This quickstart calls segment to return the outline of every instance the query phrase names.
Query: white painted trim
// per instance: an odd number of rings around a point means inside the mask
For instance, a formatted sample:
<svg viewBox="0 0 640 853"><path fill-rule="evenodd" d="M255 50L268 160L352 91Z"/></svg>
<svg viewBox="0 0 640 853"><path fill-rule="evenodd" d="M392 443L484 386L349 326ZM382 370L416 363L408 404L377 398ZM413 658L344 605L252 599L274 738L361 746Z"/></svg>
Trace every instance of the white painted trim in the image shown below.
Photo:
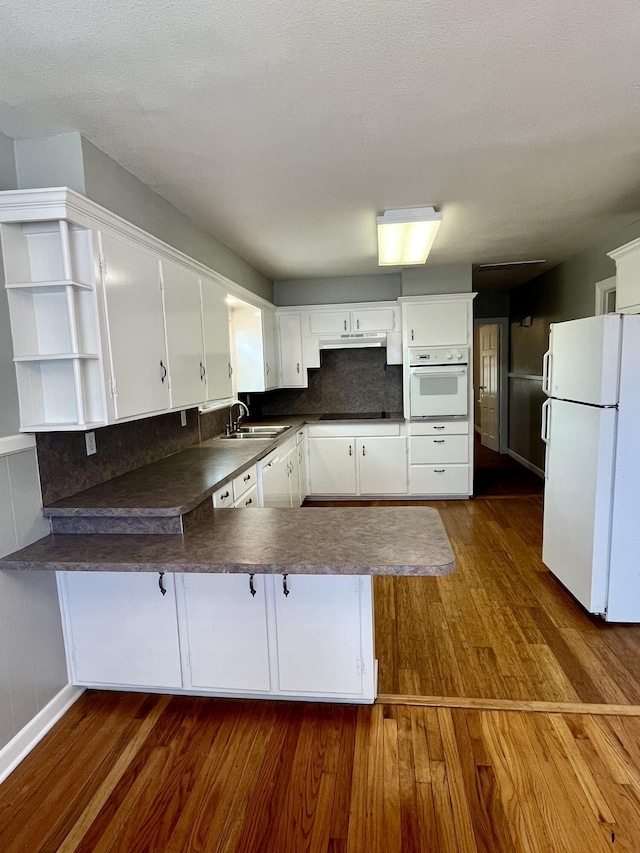
<svg viewBox="0 0 640 853"><path fill-rule="evenodd" d="M189 268L198 275L216 281L235 295L257 307L276 308L273 304L221 274L209 268L149 233L73 190L63 187L7 191L0 192L0 222L28 222L60 219L70 221L86 228L107 228L122 235L145 248Z"/></svg>
<svg viewBox="0 0 640 853"><path fill-rule="evenodd" d="M616 291L616 275L603 280L596 282L595 287L595 315L598 316L608 313L603 309L606 307L606 298L608 294Z"/></svg>
<svg viewBox="0 0 640 853"><path fill-rule="evenodd" d="M0 784L4 781L9 775L84 692L85 688L67 684L45 707L0 750Z"/></svg>
<svg viewBox="0 0 640 853"><path fill-rule="evenodd" d="M35 435L28 433L10 436L0 437L0 457L9 455L31 449L36 447Z"/></svg>
<svg viewBox="0 0 640 853"><path fill-rule="evenodd" d="M544 471L531 463L523 457L518 454L514 451L509 448L507 451L508 455L544 480Z"/></svg>
<svg viewBox="0 0 640 853"><path fill-rule="evenodd" d="M609 257L615 260L622 257L627 254L637 251L640 247L640 238L636 238L636 239L608 253L608 257Z"/></svg>
<svg viewBox="0 0 640 853"><path fill-rule="evenodd" d="M537 381L542 382L544 378L542 375L528 374L519 373L513 372L508 372L508 378L523 379L533 381Z"/></svg>
<svg viewBox="0 0 640 853"><path fill-rule="evenodd" d="M444 294L431 294L412 296L400 296L397 301L401 304L429 303L440 302L462 301L467 300L471 302L477 297L477 292L467 291L462 292L456 292Z"/></svg>
<svg viewBox="0 0 640 853"><path fill-rule="evenodd" d="M474 432L480 435L481 435L481 427L478 425L474 423L473 426Z"/></svg>

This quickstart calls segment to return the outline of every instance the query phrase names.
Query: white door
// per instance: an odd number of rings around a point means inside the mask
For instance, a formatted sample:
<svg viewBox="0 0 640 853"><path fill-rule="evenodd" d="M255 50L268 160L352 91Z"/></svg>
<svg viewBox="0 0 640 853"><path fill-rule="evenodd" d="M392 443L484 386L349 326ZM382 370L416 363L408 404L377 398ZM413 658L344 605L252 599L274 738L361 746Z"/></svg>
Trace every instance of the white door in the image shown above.
<svg viewBox="0 0 640 853"><path fill-rule="evenodd" d="M360 694L362 689L361 598L359 578L350 576L304 575L287 575L286 583L288 595L284 594L282 576L273 576L274 586L277 632L278 687L280 691L323 694Z"/></svg>
<svg viewBox="0 0 640 853"><path fill-rule="evenodd" d="M555 324L551 325L549 353L545 357L545 372L544 389L550 397L587 403L594 405L615 405L618 401L618 381L621 339L621 315L608 314Z"/></svg>
<svg viewBox="0 0 640 853"><path fill-rule="evenodd" d="M158 572L65 572L61 577L66 594L70 652L74 683L182 688L182 680L174 581L174 576L168 572L162 579L167 594L160 593Z"/></svg>
<svg viewBox="0 0 640 853"><path fill-rule="evenodd" d="M606 605L610 534L610 519L613 479L615 433L617 410L601 408L555 400L547 402L547 456L546 461L542 559L553 573L589 612L603 613Z"/></svg>
<svg viewBox="0 0 640 853"><path fill-rule="evenodd" d="M190 270L166 259L161 259L166 336L170 383L171 408L195 406L206 400L206 372L203 347L202 332L200 285L200 278Z"/></svg>
<svg viewBox="0 0 640 853"><path fill-rule="evenodd" d="M351 331L351 319L349 311L312 311L309 315L309 332L313 335L343 334Z"/></svg>
<svg viewBox="0 0 640 853"><path fill-rule="evenodd" d="M360 494L407 494L407 440L404 436L363 438L357 440L357 453L359 472Z"/></svg>
<svg viewBox="0 0 640 853"><path fill-rule="evenodd" d="M269 665L265 587L265 578L261 575L233 574L193 574L182 575L186 617L190 686L194 688L250 692L269 691L271 687Z"/></svg>
<svg viewBox="0 0 640 853"><path fill-rule="evenodd" d="M357 332L394 331L396 315L395 308L385 308L359 309L352 312L352 331Z"/></svg>
<svg viewBox="0 0 640 853"><path fill-rule="evenodd" d="M356 493L355 438L329 437L327 438L309 438L309 494L327 495L340 494L348 495Z"/></svg>
<svg viewBox="0 0 640 853"><path fill-rule="evenodd" d="M278 318L278 324L280 351L281 384L285 387L306 387L306 372L303 366L303 350L302 341L301 318L299 314L281 314Z"/></svg>
<svg viewBox="0 0 640 853"><path fill-rule="evenodd" d="M499 453L499 378L498 371L500 356L499 348L500 340L500 327L496 323L479 326L480 348L480 355L479 376L480 382L479 391L481 423L481 444Z"/></svg>
<svg viewBox="0 0 640 853"><path fill-rule="evenodd" d="M202 319L205 355L206 379L206 399L210 401L230 398L232 394L232 379L228 309L226 291L210 279L203 278L201 281Z"/></svg>
<svg viewBox="0 0 640 853"><path fill-rule="evenodd" d="M162 298L161 294L159 257L123 239L100 231L101 252L106 264L103 279L112 374L116 389L114 400L116 418L124 418L166 410L169 406L169 387Z"/></svg>

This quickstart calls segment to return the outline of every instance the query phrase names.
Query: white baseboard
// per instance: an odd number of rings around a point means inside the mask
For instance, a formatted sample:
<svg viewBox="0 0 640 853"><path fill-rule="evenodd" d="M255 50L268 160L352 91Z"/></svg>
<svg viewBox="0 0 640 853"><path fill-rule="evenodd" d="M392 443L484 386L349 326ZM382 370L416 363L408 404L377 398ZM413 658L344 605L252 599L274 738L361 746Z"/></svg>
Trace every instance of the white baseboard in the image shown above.
<svg viewBox="0 0 640 853"><path fill-rule="evenodd" d="M84 692L85 688L67 684L45 707L0 750L0 784L4 781L9 775Z"/></svg>
<svg viewBox="0 0 640 853"><path fill-rule="evenodd" d="M481 434L481 426L474 424L473 426L474 430L476 433Z"/></svg>
<svg viewBox="0 0 640 853"><path fill-rule="evenodd" d="M537 475L544 480L544 471L533 464L521 456L511 449L507 449L508 455L517 461L529 470Z"/></svg>

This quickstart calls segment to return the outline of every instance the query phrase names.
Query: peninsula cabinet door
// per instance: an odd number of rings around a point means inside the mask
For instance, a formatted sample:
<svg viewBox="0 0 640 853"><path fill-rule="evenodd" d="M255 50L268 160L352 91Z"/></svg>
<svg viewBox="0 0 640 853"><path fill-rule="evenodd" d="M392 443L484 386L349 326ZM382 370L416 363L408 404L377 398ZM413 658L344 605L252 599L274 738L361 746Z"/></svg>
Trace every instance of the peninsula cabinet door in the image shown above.
<svg viewBox="0 0 640 853"><path fill-rule="evenodd" d="M115 414L118 420L163 411L169 408L169 384L162 297L160 286L160 262L158 256L123 239L101 232L100 239L104 293L105 298Z"/></svg>
<svg viewBox="0 0 640 853"><path fill-rule="evenodd" d="M63 607L66 618L67 649L71 665L73 683L80 684L114 686L182 688L182 680L174 581L173 574L165 574L162 579L166 594L162 595L159 585L159 575L154 572L60 572Z"/></svg>
<svg viewBox="0 0 640 853"><path fill-rule="evenodd" d="M194 574L182 574L185 620L188 650L186 655L190 671L190 687L205 690L239 692L268 692L271 686L267 634L267 608L263 575L233 574Z"/></svg>
<svg viewBox="0 0 640 853"><path fill-rule="evenodd" d="M305 575L287 575L286 582L281 575L273 576L277 632L277 665L279 690L284 693L336 695L361 695L363 690L363 661L361 621L361 579L355 576Z"/></svg>

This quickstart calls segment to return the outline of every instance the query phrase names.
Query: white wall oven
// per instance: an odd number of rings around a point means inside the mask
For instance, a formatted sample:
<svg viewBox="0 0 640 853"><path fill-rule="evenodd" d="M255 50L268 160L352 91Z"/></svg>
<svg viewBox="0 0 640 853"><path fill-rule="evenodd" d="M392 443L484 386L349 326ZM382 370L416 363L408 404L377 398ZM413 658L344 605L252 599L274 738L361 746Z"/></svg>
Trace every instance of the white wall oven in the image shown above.
<svg viewBox="0 0 640 853"><path fill-rule="evenodd" d="M409 348L409 384L410 416L411 420L427 418L466 417L468 413L468 367L469 353L467 348Z"/></svg>

